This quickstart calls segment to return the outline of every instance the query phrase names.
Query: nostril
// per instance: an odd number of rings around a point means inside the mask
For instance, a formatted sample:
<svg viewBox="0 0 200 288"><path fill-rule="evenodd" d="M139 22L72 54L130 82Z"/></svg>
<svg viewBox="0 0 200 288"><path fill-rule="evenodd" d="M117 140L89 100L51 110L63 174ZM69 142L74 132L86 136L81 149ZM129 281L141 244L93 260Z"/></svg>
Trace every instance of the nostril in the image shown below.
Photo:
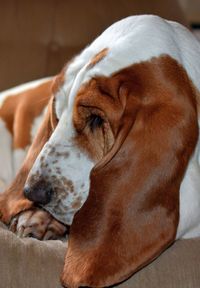
<svg viewBox="0 0 200 288"><path fill-rule="evenodd" d="M51 198L53 194L53 189L49 187L48 189L47 187L46 194L46 204L50 202L51 200Z"/></svg>
<svg viewBox="0 0 200 288"><path fill-rule="evenodd" d="M31 201L40 204L45 205L49 203L53 194L53 190L49 184L44 181L40 180L31 187L27 186L24 187L24 196Z"/></svg>

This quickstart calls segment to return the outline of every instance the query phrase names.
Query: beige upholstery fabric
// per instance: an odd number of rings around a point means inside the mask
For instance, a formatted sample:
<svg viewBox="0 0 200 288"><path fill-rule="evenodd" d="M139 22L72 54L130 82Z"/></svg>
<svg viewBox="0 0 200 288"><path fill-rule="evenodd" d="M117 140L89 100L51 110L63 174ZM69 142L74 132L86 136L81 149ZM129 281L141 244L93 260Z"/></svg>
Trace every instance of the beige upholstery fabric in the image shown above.
<svg viewBox="0 0 200 288"><path fill-rule="evenodd" d="M33 239L20 239L11 232L7 231L4 225L1 223L0 234L0 287L4 288L60 288L59 278L63 267L65 253L67 244L60 241L40 241ZM119 288L200 288L200 239L194 239L192 240L186 240L178 241L152 263L138 272L128 280L116 287Z"/></svg>
<svg viewBox="0 0 200 288"><path fill-rule="evenodd" d="M67 244L57 240L55 241L52 240L43 242L32 238L21 239L11 232L6 230L4 224L0 226L5 228L0 228L0 288L57 288L62 287L59 282L60 273L64 264L64 257L67 245Z"/></svg>

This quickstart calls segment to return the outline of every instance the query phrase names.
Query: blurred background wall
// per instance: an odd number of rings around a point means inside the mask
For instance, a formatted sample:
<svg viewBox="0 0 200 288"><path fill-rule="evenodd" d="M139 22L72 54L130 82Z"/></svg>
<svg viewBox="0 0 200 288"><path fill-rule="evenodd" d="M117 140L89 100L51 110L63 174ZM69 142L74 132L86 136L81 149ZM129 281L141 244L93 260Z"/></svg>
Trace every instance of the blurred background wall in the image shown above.
<svg viewBox="0 0 200 288"><path fill-rule="evenodd" d="M189 27L189 22L194 21L200 22L196 10L189 9L192 1L199 3L199 0L167 0L4 0L0 0L0 91L28 81L58 73L65 63L88 44L107 27L114 22L126 16L137 14L156 14L168 19L175 20ZM188 17L185 13L190 10Z"/></svg>
<svg viewBox="0 0 200 288"><path fill-rule="evenodd" d="M200 0L179 0L179 2L188 21L193 24L199 25L200 23Z"/></svg>

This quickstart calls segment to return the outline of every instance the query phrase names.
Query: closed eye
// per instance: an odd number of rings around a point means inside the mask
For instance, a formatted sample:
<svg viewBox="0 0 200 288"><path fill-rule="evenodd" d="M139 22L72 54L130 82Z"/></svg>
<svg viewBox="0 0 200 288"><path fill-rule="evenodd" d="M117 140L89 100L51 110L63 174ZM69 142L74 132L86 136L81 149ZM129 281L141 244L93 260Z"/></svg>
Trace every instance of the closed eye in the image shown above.
<svg viewBox="0 0 200 288"><path fill-rule="evenodd" d="M95 114L91 114L88 119L87 122L87 123L89 126L92 132L94 132L95 129L100 128L101 128L104 122L104 121L100 116Z"/></svg>

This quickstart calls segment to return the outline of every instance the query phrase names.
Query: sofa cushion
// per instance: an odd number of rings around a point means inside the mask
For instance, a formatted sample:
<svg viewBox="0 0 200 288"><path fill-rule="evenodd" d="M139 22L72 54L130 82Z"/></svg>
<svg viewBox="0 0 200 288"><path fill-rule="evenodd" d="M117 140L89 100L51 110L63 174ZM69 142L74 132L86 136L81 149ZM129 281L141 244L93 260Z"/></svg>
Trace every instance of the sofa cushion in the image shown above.
<svg viewBox="0 0 200 288"><path fill-rule="evenodd" d="M35 239L29 238L20 239L14 234L7 230L6 226L1 223L0 228L0 287L14 288L18 287L23 288L58 288L62 287L59 281L60 275L62 271L67 244L59 240L40 241ZM127 280L116 287L123 288L172 288L195 288L200 287L200 239L193 239L191 240L182 240L178 241L168 249L159 257L154 261Z"/></svg>

